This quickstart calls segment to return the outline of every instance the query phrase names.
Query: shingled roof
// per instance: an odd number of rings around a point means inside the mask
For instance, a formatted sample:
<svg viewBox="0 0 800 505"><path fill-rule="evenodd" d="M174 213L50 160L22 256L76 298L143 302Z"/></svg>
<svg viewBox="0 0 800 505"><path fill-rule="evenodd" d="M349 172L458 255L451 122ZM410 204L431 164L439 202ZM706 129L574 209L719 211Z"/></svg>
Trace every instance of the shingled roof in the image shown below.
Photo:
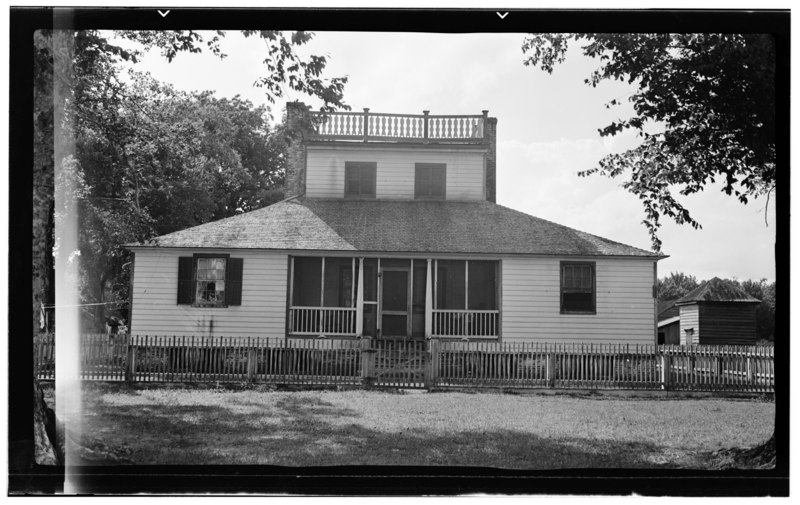
<svg viewBox="0 0 800 505"><path fill-rule="evenodd" d="M668 301L659 301L657 305L657 317L658 321L674 318L673 317L679 316L679 308L675 305L677 300L672 300Z"/></svg>
<svg viewBox="0 0 800 505"><path fill-rule="evenodd" d="M517 254L662 257L658 254L619 243L576 230L486 201L349 200L341 199L299 198L279 203L254 211L161 236L143 244L129 244L129 247L236 248L343 251Z"/></svg>
<svg viewBox="0 0 800 505"><path fill-rule="evenodd" d="M761 301L747 294L743 289L731 282L716 277L704 282L695 289L675 302L676 305L682 305L700 302L731 302L758 303Z"/></svg>

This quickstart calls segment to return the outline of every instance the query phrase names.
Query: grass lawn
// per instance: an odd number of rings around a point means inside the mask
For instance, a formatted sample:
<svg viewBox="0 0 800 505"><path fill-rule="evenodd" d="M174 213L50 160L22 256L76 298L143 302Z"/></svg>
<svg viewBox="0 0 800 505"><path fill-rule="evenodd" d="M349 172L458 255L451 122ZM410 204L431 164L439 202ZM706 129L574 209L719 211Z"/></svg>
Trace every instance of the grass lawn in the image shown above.
<svg viewBox="0 0 800 505"><path fill-rule="evenodd" d="M366 390L284 392L253 389L237 390L163 385L159 386L89 383L84 388L82 414L73 412L67 420L68 428L79 417L86 446L100 448L113 455L112 462L143 464L246 464L304 466L349 465L460 465L521 469L586 468L715 468L714 450L751 447L767 441L773 431L775 410L773 402L755 399L709 398L622 397L611 395L498 394L490 392L398 393Z"/></svg>

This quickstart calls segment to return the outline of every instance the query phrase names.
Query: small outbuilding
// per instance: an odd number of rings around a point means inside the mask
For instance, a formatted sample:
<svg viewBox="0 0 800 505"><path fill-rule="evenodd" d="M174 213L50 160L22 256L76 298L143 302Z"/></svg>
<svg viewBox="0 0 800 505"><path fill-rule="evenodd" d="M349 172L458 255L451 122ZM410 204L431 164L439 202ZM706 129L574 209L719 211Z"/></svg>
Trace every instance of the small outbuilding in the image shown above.
<svg viewBox="0 0 800 505"><path fill-rule="evenodd" d="M670 300L668 301L659 301L657 307L657 316L658 338L657 343L660 345L680 345L680 319L679 308L675 305L677 300Z"/></svg>
<svg viewBox="0 0 800 505"><path fill-rule="evenodd" d="M676 301L675 305L679 311L679 333L681 345L754 345L757 339L756 322L756 309L761 301L746 293L743 289L731 282L716 277L702 283L699 287ZM660 332L675 321L666 324L658 323Z"/></svg>

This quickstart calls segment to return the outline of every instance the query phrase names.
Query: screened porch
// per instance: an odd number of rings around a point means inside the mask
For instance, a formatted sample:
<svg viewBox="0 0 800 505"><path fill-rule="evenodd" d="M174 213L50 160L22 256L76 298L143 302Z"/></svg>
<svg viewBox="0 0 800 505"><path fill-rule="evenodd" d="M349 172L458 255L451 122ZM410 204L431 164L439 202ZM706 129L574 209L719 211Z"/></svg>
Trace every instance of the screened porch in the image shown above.
<svg viewBox="0 0 800 505"><path fill-rule="evenodd" d="M488 260L463 260L424 258L373 258L313 257L290 257L288 333L292 336L350 336L354 337L423 339L428 338L496 338L500 335L499 312L499 262Z"/></svg>

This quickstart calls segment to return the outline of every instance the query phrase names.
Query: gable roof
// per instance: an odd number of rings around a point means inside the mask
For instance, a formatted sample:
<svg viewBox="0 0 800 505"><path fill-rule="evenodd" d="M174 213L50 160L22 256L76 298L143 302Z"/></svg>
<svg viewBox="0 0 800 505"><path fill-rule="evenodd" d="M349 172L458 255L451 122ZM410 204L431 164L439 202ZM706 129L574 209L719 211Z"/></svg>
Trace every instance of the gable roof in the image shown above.
<svg viewBox="0 0 800 505"><path fill-rule="evenodd" d="M143 244L127 244L131 247L238 248L345 251L519 254L664 257L659 254L622 244L541 219L486 201L439 201L328 199L303 197L282 202L257 210L161 236Z"/></svg>
<svg viewBox="0 0 800 505"><path fill-rule="evenodd" d="M761 301L747 294L743 289L731 282L716 277L704 282L694 290L676 301L676 305L681 305L700 302L728 302L751 303L758 303Z"/></svg>

